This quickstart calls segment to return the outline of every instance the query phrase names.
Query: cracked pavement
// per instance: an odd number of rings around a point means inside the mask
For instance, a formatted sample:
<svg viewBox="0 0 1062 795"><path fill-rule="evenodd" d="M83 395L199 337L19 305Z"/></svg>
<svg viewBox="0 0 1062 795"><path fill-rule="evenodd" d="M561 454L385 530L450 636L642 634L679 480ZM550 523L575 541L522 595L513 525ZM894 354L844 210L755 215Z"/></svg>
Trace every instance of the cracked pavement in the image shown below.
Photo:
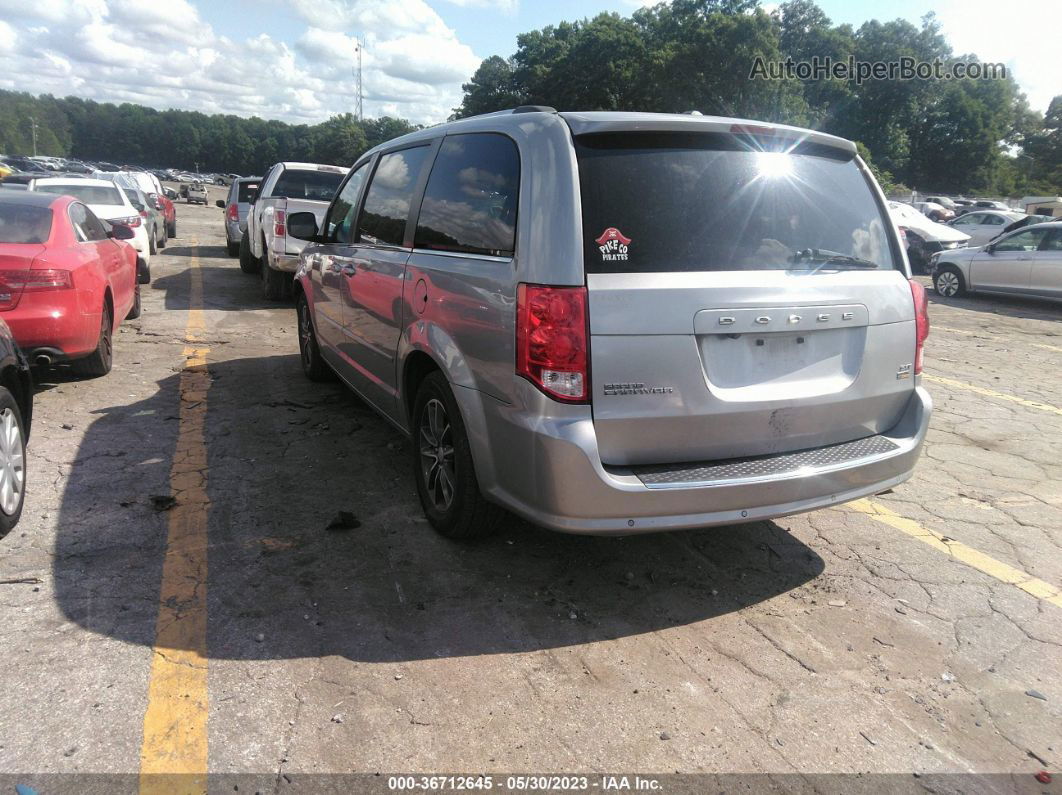
<svg viewBox="0 0 1062 795"><path fill-rule="evenodd" d="M402 437L337 383L313 384L300 375L294 309L262 300L259 283L224 254L220 209L179 204L179 237L154 260L142 316L116 334L114 373L98 380L75 380L56 370L40 375L28 462L30 488L21 524L0 543L0 578L39 577L43 583L2 585L0 771L10 774L138 772L156 629L168 517L150 499L205 482L209 500L207 620L209 771L220 778L250 772L279 783L287 774L361 772L600 772L998 774L1014 788L1058 764L1062 743L1062 608L964 564L848 506L749 525L619 539L563 536L512 519L490 542L465 546L437 537L421 518ZM1046 409L1062 407L1062 307L1038 301L981 297L944 301L933 295L926 370L936 406L923 459L913 479L875 502L1049 584L1062 586L1062 413ZM180 380L187 344L209 348L205 413L206 469L171 484L181 408ZM201 259L205 332L186 339L192 253ZM324 530L338 511L352 511L362 526L339 533ZM953 382L1025 400L999 400Z"/></svg>

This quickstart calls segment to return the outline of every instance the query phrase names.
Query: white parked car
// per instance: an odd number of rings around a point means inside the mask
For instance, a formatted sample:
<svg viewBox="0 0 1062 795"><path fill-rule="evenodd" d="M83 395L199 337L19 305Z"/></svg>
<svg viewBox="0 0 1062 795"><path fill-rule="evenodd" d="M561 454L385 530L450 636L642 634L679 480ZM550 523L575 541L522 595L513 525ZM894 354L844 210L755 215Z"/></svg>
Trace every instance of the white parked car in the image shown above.
<svg viewBox="0 0 1062 795"><path fill-rule="evenodd" d="M908 258L915 271L927 268L933 254L967 245L968 235L947 225L935 222L909 204L891 201L888 204L891 218L906 238Z"/></svg>
<svg viewBox="0 0 1062 795"><path fill-rule="evenodd" d="M29 191L72 196L88 206L97 217L112 223L130 227L134 233L134 238L128 241L135 249L145 265L149 265L151 253L154 244L142 217L121 188L110 180L55 178L41 178L32 180L29 184Z"/></svg>
<svg viewBox="0 0 1062 795"><path fill-rule="evenodd" d="M938 294L945 297L960 296L967 292L999 292L1062 299L1062 222L1048 222L1018 229L984 246L943 252L935 256L930 266L935 288Z"/></svg>
<svg viewBox="0 0 1062 795"><path fill-rule="evenodd" d="M968 246L980 246L986 244L993 238L1002 233L1006 226L1023 218L1026 214L1012 211L990 210L978 210L964 214L948 224L955 229L969 236Z"/></svg>

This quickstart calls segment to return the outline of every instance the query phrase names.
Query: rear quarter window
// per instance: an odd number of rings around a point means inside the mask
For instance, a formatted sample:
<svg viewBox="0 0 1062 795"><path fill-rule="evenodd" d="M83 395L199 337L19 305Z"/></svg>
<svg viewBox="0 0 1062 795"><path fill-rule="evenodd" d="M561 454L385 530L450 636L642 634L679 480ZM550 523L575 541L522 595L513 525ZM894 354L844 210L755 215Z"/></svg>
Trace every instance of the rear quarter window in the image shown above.
<svg viewBox="0 0 1062 795"><path fill-rule="evenodd" d="M900 268L887 231L889 222L854 157L829 147L804 144L789 151L764 151L735 136L722 134L638 133L584 135L575 139L581 187L585 271L614 273L798 269L811 266L811 253L859 259L859 267Z"/></svg>
<svg viewBox="0 0 1062 795"><path fill-rule="evenodd" d="M511 257L514 252L520 170L519 153L515 143L504 135L492 133L475 133L448 136L441 145L427 183L416 230L415 247L432 250Z"/></svg>

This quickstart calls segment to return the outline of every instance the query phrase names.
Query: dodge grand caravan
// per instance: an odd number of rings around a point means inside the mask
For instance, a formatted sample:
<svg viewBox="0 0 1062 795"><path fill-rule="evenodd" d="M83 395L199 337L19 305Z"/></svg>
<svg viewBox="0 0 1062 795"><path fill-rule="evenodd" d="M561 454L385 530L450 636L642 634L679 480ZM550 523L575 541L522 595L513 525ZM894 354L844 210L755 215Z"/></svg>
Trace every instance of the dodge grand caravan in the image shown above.
<svg viewBox="0 0 1062 795"><path fill-rule="evenodd" d="M926 430L932 403L919 378L928 323L924 288L909 278L909 268L880 190L850 142L814 131L722 118L632 113L561 113L535 106L472 118L412 133L371 150L350 170L319 228L312 214L290 214L288 233L306 240L295 283L302 367L311 379L336 375L412 440L412 469L423 510L437 531L456 538L486 533L507 509L545 527L576 533L625 534L756 520L816 509L886 490L911 476Z"/></svg>

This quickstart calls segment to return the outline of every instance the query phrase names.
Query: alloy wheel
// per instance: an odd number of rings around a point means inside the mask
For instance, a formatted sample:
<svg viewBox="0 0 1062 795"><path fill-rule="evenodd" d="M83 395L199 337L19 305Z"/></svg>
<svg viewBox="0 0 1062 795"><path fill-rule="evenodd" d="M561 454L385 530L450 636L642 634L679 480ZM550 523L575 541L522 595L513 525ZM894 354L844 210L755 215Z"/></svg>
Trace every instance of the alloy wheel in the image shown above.
<svg viewBox="0 0 1062 795"><path fill-rule="evenodd" d="M959 291L959 284L958 277L952 271L945 271L938 275L936 282L936 289L943 297L952 297Z"/></svg>
<svg viewBox="0 0 1062 795"><path fill-rule="evenodd" d="M444 405L438 398L432 398L427 402L421 415L419 431L419 446L422 475L428 496L437 510L444 513L452 506L455 495L455 458L451 424Z"/></svg>
<svg viewBox="0 0 1062 795"><path fill-rule="evenodd" d="M4 408L0 413L0 510L9 517L16 512L21 501L24 484L24 466L23 443L20 427L13 411L9 408Z"/></svg>

